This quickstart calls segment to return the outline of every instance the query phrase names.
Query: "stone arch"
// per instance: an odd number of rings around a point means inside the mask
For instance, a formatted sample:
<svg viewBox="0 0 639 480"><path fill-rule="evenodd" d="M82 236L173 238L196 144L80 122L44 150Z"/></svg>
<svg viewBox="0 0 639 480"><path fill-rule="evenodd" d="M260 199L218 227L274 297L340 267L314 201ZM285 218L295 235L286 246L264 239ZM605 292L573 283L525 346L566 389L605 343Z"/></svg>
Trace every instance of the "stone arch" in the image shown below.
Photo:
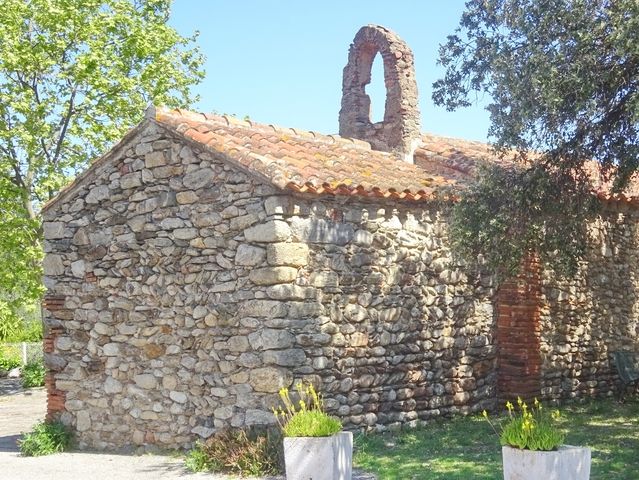
<svg viewBox="0 0 639 480"><path fill-rule="evenodd" d="M356 35L350 47L347 66L343 70L342 100L339 118L339 132L342 136L356 138L369 142L374 149L396 153L403 159L412 163L412 156L420 135L420 118L418 104L418 96L412 51L404 41L392 31L377 25L369 25L361 28ZM374 59L378 53L382 56L384 68L384 80L386 87L386 95L384 121L372 123L370 117L371 100L364 88L371 82L371 71Z"/></svg>

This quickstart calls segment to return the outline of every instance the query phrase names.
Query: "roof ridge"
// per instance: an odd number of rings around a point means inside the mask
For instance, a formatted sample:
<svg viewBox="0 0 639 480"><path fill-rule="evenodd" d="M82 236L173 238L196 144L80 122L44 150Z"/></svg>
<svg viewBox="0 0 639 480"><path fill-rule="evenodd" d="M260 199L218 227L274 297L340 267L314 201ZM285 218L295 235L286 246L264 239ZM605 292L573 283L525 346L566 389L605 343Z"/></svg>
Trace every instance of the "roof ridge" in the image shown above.
<svg viewBox="0 0 639 480"><path fill-rule="evenodd" d="M72 195L123 150L150 123L163 127L169 134L174 133L181 139L194 143L212 153L221 155L224 160L279 189L308 194L348 195L413 201L452 200L458 197L450 187L463 187L477 162L502 160L489 152L489 145L476 141L441 137L434 134L422 134L422 144L416 151L414 164L405 163L388 153L372 149L369 143L336 135L324 135L316 132L259 123L229 115L205 114L183 109L172 109L150 105L145 112L144 119L107 152L94 161L53 199L41 207L45 213L51 206ZM596 184L593 193L604 202L624 203L639 207L639 197L633 189L620 193L612 193L604 177Z"/></svg>
<svg viewBox="0 0 639 480"><path fill-rule="evenodd" d="M462 143L467 144L473 144L478 146L482 146L492 148L492 144L487 141L474 140L470 139L466 139L459 137L449 136L425 131L421 132L420 139L429 138L435 138L439 140L446 141L450 141Z"/></svg>
<svg viewBox="0 0 639 480"><path fill-rule="evenodd" d="M179 114L179 116L205 123L219 123L225 126L233 126L242 128L253 131L258 130L292 136L304 140L318 141L325 143L336 143L348 147L353 147L366 150L372 150L370 143L362 140L348 137L343 137L337 134L325 134L314 131L271 124L260 123L249 119L241 119L234 115L196 112L190 110L178 108L172 109L161 106L156 106L152 112L156 120L160 120L163 115Z"/></svg>
<svg viewBox="0 0 639 480"><path fill-rule="evenodd" d="M264 124L232 115L206 114L183 109L171 109L164 107L156 107L147 111L147 118L154 118L158 123L169 125L187 138L201 144L206 148L222 153L239 166L265 178L278 188L318 194L348 194L413 200L431 198L440 189L455 185L463 188L478 166L484 162L506 165L514 162L508 155L496 153L490 144L474 140L467 140L422 132L412 165L399 161L390 153L372 149L370 143L355 139L269 124ZM628 198L639 198L621 194L614 197L624 201ZM425 194L419 193L425 187Z"/></svg>

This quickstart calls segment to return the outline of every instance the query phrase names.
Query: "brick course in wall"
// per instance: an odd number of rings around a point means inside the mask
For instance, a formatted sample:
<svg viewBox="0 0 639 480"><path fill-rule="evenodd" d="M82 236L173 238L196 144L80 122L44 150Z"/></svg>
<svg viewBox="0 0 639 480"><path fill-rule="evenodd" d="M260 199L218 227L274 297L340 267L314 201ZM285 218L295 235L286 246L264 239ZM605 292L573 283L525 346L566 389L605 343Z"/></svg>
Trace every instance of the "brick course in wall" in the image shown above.
<svg viewBox="0 0 639 480"><path fill-rule="evenodd" d="M530 400L541 395L541 384L540 325L541 267L537 258L532 254L524 263L521 275L514 279L507 280L500 286L496 299L496 315L498 355L498 395L504 401L519 398Z"/></svg>
<svg viewBox="0 0 639 480"><path fill-rule="evenodd" d="M55 374L65 361L61 359L62 362L52 362L50 357L56 348L55 343L58 337L65 332L61 326L51 326L45 329L45 333L43 339L43 350L48 370L45 375L45 386L47 393L47 407L46 420L52 420L57 419L65 410L65 405L66 397L65 392L57 388L55 382ZM53 316L64 310L65 297L61 295L46 295L43 301L43 308L52 316Z"/></svg>

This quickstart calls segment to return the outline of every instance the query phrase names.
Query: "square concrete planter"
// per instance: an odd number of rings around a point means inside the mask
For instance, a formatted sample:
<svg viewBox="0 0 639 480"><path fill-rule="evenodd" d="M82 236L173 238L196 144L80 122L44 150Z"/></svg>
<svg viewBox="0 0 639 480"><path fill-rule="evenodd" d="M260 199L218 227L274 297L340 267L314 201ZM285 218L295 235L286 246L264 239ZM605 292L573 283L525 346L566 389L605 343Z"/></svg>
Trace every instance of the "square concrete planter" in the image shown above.
<svg viewBox="0 0 639 480"><path fill-rule="evenodd" d="M352 474L352 454L353 438L351 432L341 432L329 437L287 437L283 439L286 474L286 480L351 480Z"/></svg>
<svg viewBox="0 0 639 480"><path fill-rule="evenodd" d="M523 450L507 446L502 447L503 468L504 480L586 480L590 479L591 451L588 447L578 447L566 445L562 445L555 451L541 451Z"/></svg>

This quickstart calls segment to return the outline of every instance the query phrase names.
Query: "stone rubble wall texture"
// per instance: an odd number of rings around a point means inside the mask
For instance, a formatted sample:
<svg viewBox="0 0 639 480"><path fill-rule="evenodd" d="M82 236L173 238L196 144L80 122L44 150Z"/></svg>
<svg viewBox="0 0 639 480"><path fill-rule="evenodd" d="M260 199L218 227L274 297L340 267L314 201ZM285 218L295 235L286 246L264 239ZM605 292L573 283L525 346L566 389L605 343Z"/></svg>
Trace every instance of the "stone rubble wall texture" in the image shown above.
<svg viewBox="0 0 639 480"><path fill-rule="evenodd" d="M272 423L278 390L304 378L319 384L328 409L352 428L392 428L451 413L469 413L494 406L497 382L492 279L469 275L451 265L445 223L440 206L324 197L292 197L262 183L214 155L172 138L158 125L148 120L138 131L44 213L46 299L45 303L47 384L53 399L48 412L75 428L80 448L117 449L154 445L170 448L186 447L218 429Z"/></svg>
<svg viewBox="0 0 639 480"><path fill-rule="evenodd" d="M518 395L557 399L612 394L618 384L609 353L616 349L636 349L639 334L636 212L608 210L592 227L592 246L578 276L561 281L547 265L541 271L535 259L530 259L525 277L505 283L496 294L491 277L469 274L451 263L444 206L433 203L424 204L287 195L230 165L227 161L176 138L149 120L44 213L45 256L45 359L47 367L48 418L60 418L76 430L80 446L105 449L160 447L180 448L211 435L216 429L274 423L271 408L278 404L277 390L304 379L315 382L324 394L327 408L350 427L383 429L416 424L436 416L477 411L495 406L502 398Z"/></svg>
<svg viewBox="0 0 639 480"><path fill-rule="evenodd" d="M639 252L638 211L610 205L590 227L590 247L577 275L569 280L558 278L547 265L542 276L542 291L540 315L540 348L542 360L541 382L541 393L544 398L554 400L589 397L597 395L612 395L618 391L619 383L611 353L616 350L639 351Z"/></svg>
<svg viewBox="0 0 639 480"><path fill-rule="evenodd" d="M341 108L339 115L339 132L341 136L355 138L369 142L373 149L396 153L403 160L413 164L413 154L421 134L419 106L413 53L406 43L394 33L381 26L369 25L358 30L349 51L348 62L343 72L343 94ZM385 113L383 122L372 123L370 115L371 101L365 90L371 79L371 71L374 59L377 54L381 55L384 67L384 80L386 89Z"/></svg>

